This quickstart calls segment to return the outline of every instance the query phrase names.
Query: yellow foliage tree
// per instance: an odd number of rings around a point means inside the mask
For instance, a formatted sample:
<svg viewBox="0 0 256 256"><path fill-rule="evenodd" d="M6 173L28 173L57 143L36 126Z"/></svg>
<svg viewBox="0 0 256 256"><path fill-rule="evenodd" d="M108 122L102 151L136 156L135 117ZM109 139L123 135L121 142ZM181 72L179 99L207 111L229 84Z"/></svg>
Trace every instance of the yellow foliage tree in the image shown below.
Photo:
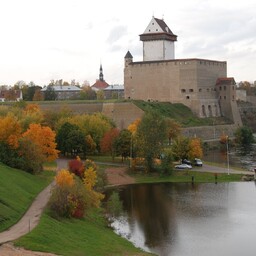
<svg viewBox="0 0 256 256"><path fill-rule="evenodd" d="M200 158L203 156L203 151L201 141L199 138L193 138L190 140L189 147L190 145L190 150L188 154L189 155L189 159Z"/></svg>
<svg viewBox="0 0 256 256"><path fill-rule="evenodd" d="M87 190L92 190L97 181L97 176L96 171L92 168L94 167L89 167L84 173L84 179L83 179L85 186Z"/></svg>
<svg viewBox="0 0 256 256"><path fill-rule="evenodd" d="M103 194L98 192L94 190L93 189L97 181L97 174L93 167L91 166L85 170L84 177L83 181L85 185L85 187L89 195L90 195L91 203L94 207L99 207L101 201L104 197L104 195Z"/></svg>
<svg viewBox="0 0 256 256"><path fill-rule="evenodd" d="M68 170L62 169L63 170L59 171L55 178L56 184L61 187L66 187L64 186L72 187L75 183L74 178L74 174L70 173Z"/></svg>
<svg viewBox="0 0 256 256"><path fill-rule="evenodd" d="M127 129L133 134L135 134L139 125L141 121L141 119L136 119L134 122L129 125Z"/></svg>
<svg viewBox="0 0 256 256"><path fill-rule="evenodd" d="M18 141L21 136L21 126L17 118L10 114L5 117L1 118L0 119L0 141L7 143L10 147L14 148L18 148L19 144Z"/></svg>

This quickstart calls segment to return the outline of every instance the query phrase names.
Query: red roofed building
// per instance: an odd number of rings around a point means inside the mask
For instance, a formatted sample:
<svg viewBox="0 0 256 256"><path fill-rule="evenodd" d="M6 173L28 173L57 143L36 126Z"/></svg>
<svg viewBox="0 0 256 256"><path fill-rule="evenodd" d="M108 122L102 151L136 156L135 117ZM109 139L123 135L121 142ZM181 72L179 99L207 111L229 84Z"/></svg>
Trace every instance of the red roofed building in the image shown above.
<svg viewBox="0 0 256 256"><path fill-rule="evenodd" d="M99 79L97 79L95 84L92 85L92 89L96 91L101 90L103 90L109 86L109 85L104 79L102 65L100 65L100 68Z"/></svg>

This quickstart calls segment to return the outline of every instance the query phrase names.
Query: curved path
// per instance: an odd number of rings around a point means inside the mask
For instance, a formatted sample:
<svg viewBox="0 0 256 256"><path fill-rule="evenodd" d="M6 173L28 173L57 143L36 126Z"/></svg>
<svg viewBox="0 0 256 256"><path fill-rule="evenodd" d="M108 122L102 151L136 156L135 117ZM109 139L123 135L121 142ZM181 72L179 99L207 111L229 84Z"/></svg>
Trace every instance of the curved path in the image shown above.
<svg viewBox="0 0 256 256"><path fill-rule="evenodd" d="M1 233L0 234L0 245L7 242L15 240L24 235L28 233L37 226L37 223L38 225L43 210L47 204L49 200L51 194L51 190L55 183L54 180L53 182L40 192L33 202L28 210L18 222L7 230ZM68 160L64 159L57 159L57 170L59 170L67 167Z"/></svg>
<svg viewBox="0 0 256 256"><path fill-rule="evenodd" d="M0 244L15 240L16 239L26 234L36 227L36 226L39 222L42 212L48 201L50 197L50 195L51 189L54 184L54 182L51 183L51 184L42 191L40 193L33 202L32 204L28 210L18 222L7 230L1 233L0 234Z"/></svg>

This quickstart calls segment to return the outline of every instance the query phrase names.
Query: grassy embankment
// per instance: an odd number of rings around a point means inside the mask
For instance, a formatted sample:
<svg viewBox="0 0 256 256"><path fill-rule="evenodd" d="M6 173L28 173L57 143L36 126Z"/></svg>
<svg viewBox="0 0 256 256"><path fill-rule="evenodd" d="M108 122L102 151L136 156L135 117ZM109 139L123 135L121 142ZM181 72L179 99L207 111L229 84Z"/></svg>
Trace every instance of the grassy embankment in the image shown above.
<svg viewBox="0 0 256 256"><path fill-rule="evenodd" d="M141 256L150 254L141 251L133 246L130 242L114 233L111 229L107 227L107 223L102 213L98 210L92 210L83 220L75 219L63 219L59 221L50 217L47 213L44 213L39 225L32 232L18 240L15 244L17 246L21 246L32 250L39 251L52 252L61 255L73 256L88 255L106 256L109 255L126 255L124 256L134 255Z"/></svg>
<svg viewBox="0 0 256 256"><path fill-rule="evenodd" d="M183 127L205 126L209 125L212 126L213 124L217 125L226 124L230 124L230 120L226 118L222 117L216 117L200 118L195 115L191 110L191 109L184 105L180 103L176 103L174 104L167 102L148 102L136 100L137 101L133 101L133 103L144 111L146 112L152 110L156 111L159 115L165 117L173 119L180 123Z"/></svg>
<svg viewBox="0 0 256 256"><path fill-rule="evenodd" d="M46 171L39 175L32 175L23 171L11 168L1 163L0 164L0 232L15 224L19 220L29 207L32 202L39 192L51 182L53 178L53 172Z"/></svg>
<svg viewBox="0 0 256 256"><path fill-rule="evenodd" d="M30 233L15 241L15 245L24 247L30 250L35 250L53 252L63 255L126 255L148 255L133 246L131 243L115 234L107 225L107 223L101 211L92 211L83 220L75 220L63 219L59 221L50 217L46 211L43 215L38 226ZM53 177L53 172L46 171L39 175L32 175L28 173L8 167L0 163L0 231L4 230L17 222L28 208L38 193L49 184ZM47 165L45 169L51 169L55 166Z"/></svg>

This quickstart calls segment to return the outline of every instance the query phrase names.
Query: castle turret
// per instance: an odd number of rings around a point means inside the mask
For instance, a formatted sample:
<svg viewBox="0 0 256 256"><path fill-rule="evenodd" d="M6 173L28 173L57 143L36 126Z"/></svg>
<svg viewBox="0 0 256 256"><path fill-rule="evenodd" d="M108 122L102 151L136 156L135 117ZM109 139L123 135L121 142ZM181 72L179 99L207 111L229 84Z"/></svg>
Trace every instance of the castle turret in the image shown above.
<svg viewBox="0 0 256 256"><path fill-rule="evenodd" d="M125 56L124 59L125 57L125 64L124 62L125 66L126 67L131 63L133 62L133 57L130 52L131 51L128 51Z"/></svg>
<svg viewBox="0 0 256 256"><path fill-rule="evenodd" d="M140 40L143 41L143 61L166 60L170 60L175 58L175 55L174 42L177 41L177 36L173 34L169 27L167 25L163 20L152 17L152 18L149 24L143 34L140 35Z"/></svg>

